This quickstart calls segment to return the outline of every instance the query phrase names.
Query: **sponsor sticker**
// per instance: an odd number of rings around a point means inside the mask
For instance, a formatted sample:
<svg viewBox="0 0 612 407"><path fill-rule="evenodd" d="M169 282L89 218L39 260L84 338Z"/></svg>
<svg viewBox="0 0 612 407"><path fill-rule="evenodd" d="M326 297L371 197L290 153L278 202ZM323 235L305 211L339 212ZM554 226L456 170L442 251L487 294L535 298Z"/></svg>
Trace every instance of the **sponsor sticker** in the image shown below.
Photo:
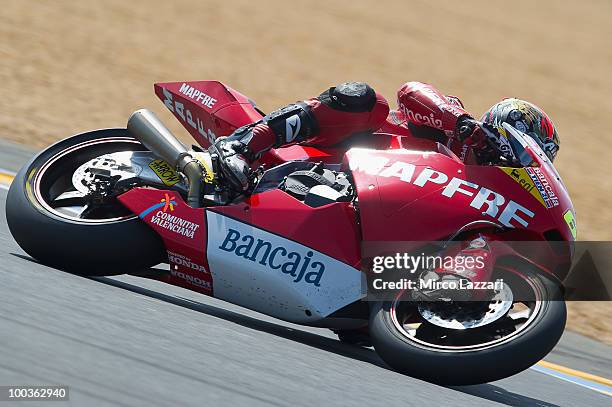
<svg viewBox="0 0 612 407"><path fill-rule="evenodd" d="M212 285L210 282L179 271L171 270L171 275L178 278L183 280L195 286L208 290L212 290Z"/></svg>
<svg viewBox="0 0 612 407"><path fill-rule="evenodd" d="M559 201L551 185L546 177L542 171L540 167L527 167L525 169L530 178L533 180L534 184L540 193L542 197L547 208L551 208L559 205Z"/></svg>
<svg viewBox="0 0 612 407"><path fill-rule="evenodd" d="M212 145L217 137L212 130L205 127L204 122L197 114L194 115L190 109L185 107L185 105L177 100L175 101L171 92L164 88L162 90L164 97L163 101L167 108L178 116L182 122L188 125L199 133L203 138L208 140Z"/></svg>
<svg viewBox="0 0 612 407"><path fill-rule="evenodd" d="M200 225L160 210L151 218L150 223L154 225L157 225L162 228L183 236L193 239L197 230Z"/></svg>
<svg viewBox="0 0 612 407"><path fill-rule="evenodd" d="M409 109L405 108L405 113L409 120L413 122L422 123L434 128L442 129L443 125L442 120L435 118L433 112L428 115L423 115L417 112L415 112Z"/></svg>
<svg viewBox="0 0 612 407"><path fill-rule="evenodd" d="M573 237L575 240L577 237L577 226L574 214L571 209L568 209L563 215L563 217L568 226Z"/></svg>
<svg viewBox="0 0 612 407"><path fill-rule="evenodd" d="M164 198L160 199L160 203L153 205L145 210L138 215L142 219L147 215L157 209L160 209L164 212L170 211L174 211L174 207L178 205L176 201L174 196L170 196L168 193L164 193Z"/></svg>
<svg viewBox="0 0 612 407"><path fill-rule="evenodd" d="M149 166L156 174L162 181L165 185L170 187L174 185L181 180L180 179L179 175L166 161L159 159L149 162Z"/></svg>
<svg viewBox="0 0 612 407"><path fill-rule="evenodd" d="M523 188L539 201L542 205L546 207L546 204L541 194L537 188L534 182L528 174L524 168L499 167L501 170L508 175Z"/></svg>
<svg viewBox="0 0 612 407"><path fill-rule="evenodd" d="M167 192L164 198L161 199L160 203L150 206L138 215L142 219L150 213L156 211L149 221L152 225L156 225L162 228L194 240L195 233L199 228L200 225L197 224L172 214L177 203L174 196L170 196Z"/></svg>
<svg viewBox="0 0 612 407"><path fill-rule="evenodd" d="M392 160L386 157L373 156L367 151L364 155L358 150L352 150L349 163L351 170L386 178L395 177L408 184L421 188L431 184L441 186L437 190L445 197L451 199L458 194L464 195L472 198L469 206L485 215L495 219L505 226L514 227L518 224L524 227L528 226L535 213L529 209L495 191L457 177L452 177L447 174L428 167L423 168L407 162Z"/></svg>
<svg viewBox="0 0 612 407"><path fill-rule="evenodd" d="M206 107L210 109L214 106L218 99L213 98L205 93L185 83L183 83L178 91L196 102L201 104Z"/></svg>
<svg viewBox="0 0 612 407"><path fill-rule="evenodd" d="M301 128L301 121L298 115L294 115L286 119L286 141L291 142L297 137Z"/></svg>
<svg viewBox="0 0 612 407"><path fill-rule="evenodd" d="M297 242L259 228L253 225L207 210L206 214L207 230L207 260L214 285L215 297L226 300L245 307L290 321L304 321L326 316L340 308L357 300L365 295L365 276L361 271L330 256Z"/></svg>
<svg viewBox="0 0 612 407"><path fill-rule="evenodd" d="M204 170L204 176L203 181L210 184L213 183L214 177L214 173L210 167L209 167L204 158L199 155L196 154L196 158L198 161L202 166Z"/></svg>
<svg viewBox="0 0 612 407"><path fill-rule="evenodd" d="M218 249L241 258L246 262L258 263L263 266L271 270L276 270L281 273L291 277L294 283L302 281L309 284L319 287L326 268L325 263L314 257L315 253L311 250L288 250L288 248L275 242L262 239L246 233L242 233L238 230L230 228L225 231L225 236Z"/></svg>
<svg viewBox="0 0 612 407"><path fill-rule="evenodd" d="M167 251L168 257L170 262L174 264L183 266L193 270L208 274L208 272L204 266L196 263L186 256L171 251Z"/></svg>

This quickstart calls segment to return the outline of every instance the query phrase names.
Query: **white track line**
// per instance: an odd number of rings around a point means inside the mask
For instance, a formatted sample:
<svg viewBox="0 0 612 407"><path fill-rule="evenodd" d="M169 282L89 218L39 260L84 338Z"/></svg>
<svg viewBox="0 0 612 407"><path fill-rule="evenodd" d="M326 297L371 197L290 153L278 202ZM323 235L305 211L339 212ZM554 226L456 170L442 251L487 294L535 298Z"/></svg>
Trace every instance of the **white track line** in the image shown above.
<svg viewBox="0 0 612 407"><path fill-rule="evenodd" d="M16 172L2 168L0 168L0 173L3 173L7 175L12 176L14 177L16 174Z"/></svg>
<svg viewBox="0 0 612 407"><path fill-rule="evenodd" d="M572 383L576 385L590 389L606 395L611 396L612 394L612 388L603 384L598 383L575 376L564 373L551 369L542 366L534 365L531 369L544 374Z"/></svg>
<svg viewBox="0 0 612 407"><path fill-rule="evenodd" d="M13 178L16 174L15 172L1 168L0 169L0 175L4 175ZM0 182L0 189L5 190L9 190L9 185L8 185L4 183Z"/></svg>

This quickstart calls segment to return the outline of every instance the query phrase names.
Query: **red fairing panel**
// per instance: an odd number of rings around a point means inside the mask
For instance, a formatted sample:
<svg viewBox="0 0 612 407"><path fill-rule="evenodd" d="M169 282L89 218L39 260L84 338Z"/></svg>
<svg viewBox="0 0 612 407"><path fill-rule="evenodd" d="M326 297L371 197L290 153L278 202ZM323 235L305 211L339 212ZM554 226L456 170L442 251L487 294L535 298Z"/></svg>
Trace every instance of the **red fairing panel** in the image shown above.
<svg viewBox="0 0 612 407"><path fill-rule="evenodd" d="M161 236L168 251L171 273L169 277L158 278L163 281L207 294L213 295L213 281L206 253L209 232L205 220L205 211L219 213L311 248L356 269L360 268L360 231L356 221L354 208L348 203L336 203L317 208L311 208L280 190L272 190L251 196L245 202L232 205L210 208L191 208L182 199L178 193L167 191L144 188L135 188L120 196L119 200Z"/></svg>
<svg viewBox="0 0 612 407"><path fill-rule="evenodd" d="M159 83L155 84L155 93L202 147L208 147L217 137L230 135L235 129L258 120L263 117L255 108L252 102L244 95L218 81L193 81L191 82L179 82Z"/></svg>
<svg viewBox="0 0 612 407"><path fill-rule="evenodd" d="M492 221L511 229L523 229L522 235L544 240L544 233L555 228L567 239L569 228L562 214L573 210L565 189L558 183L554 190L557 205L549 208L538 192L533 191L530 177L521 173L526 169L504 169L499 167L467 166L449 156L433 152L411 151L376 151L355 149L347 152L347 158L357 186L364 241L430 241L441 240L451 235L467 223L479 220ZM542 169L542 174L552 185L554 180ZM512 170L517 170L520 174L511 175Z"/></svg>
<svg viewBox="0 0 612 407"><path fill-rule="evenodd" d="M245 202L228 206L208 208L210 211L217 212L297 242L336 259L358 269L360 265L360 230L357 224L355 211L351 204L346 202L335 203L316 208L308 206L280 190L275 189L247 197Z"/></svg>
<svg viewBox="0 0 612 407"><path fill-rule="evenodd" d="M264 154L258 162L260 164L265 164L269 168L289 161L300 160L329 163L340 163L342 160L346 149L325 148L321 148L309 146L294 145L292 146L274 149L271 149L268 153Z"/></svg>
<svg viewBox="0 0 612 407"><path fill-rule="evenodd" d="M292 146L272 149L259 160L257 164L266 164L268 168L290 161L301 161L320 162L332 164L338 164L342 163L346 150L346 146L331 147L327 147L300 145L294 145ZM391 134L376 133L372 135L368 135L367 143L370 148L381 149L387 149L391 148L395 149L403 147L405 138Z"/></svg>
<svg viewBox="0 0 612 407"><path fill-rule="evenodd" d="M118 197L119 201L140 217L145 223L156 231L162 238L168 253L170 268L170 276L157 278L165 282L183 287L209 295L213 295L213 281L205 254L207 234L203 208L192 208L188 206L177 192L142 188L135 188Z"/></svg>

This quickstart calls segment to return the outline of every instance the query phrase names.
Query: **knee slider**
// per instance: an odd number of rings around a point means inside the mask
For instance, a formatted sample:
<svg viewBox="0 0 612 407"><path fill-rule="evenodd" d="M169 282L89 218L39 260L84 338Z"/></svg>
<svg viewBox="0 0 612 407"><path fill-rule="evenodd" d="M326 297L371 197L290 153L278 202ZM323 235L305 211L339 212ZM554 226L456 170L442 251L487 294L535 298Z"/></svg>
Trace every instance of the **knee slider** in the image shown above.
<svg viewBox="0 0 612 407"><path fill-rule="evenodd" d="M331 88L320 95L319 100L324 104L336 110L350 112L370 112L376 103L376 93L369 85L363 82L346 82Z"/></svg>

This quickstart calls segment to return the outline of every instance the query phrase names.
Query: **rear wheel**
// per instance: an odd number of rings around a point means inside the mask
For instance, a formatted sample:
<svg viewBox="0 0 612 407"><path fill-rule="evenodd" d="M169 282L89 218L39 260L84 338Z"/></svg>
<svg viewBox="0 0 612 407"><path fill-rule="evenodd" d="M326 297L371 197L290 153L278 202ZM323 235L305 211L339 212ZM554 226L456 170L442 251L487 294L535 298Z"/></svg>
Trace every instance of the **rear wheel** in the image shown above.
<svg viewBox="0 0 612 407"><path fill-rule="evenodd" d="M375 304L371 313L370 333L375 349L387 364L399 371L408 375L444 385L465 385L482 383L501 379L517 373L536 363L552 350L562 335L566 320L566 304L558 297L559 289L556 283L541 275L532 274L528 276L513 276L515 282L533 290L533 301L512 301L508 304L482 302L449 304L446 308L440 304L426 305L403 301L401 297L393 301Z"/></svg>
<svg viewBox="0 0 612 407"><path fill-rule="evenodd" d="M110 275L131 272L150 267L165 260L165 251L161 238L116 200L93 201L75 189L72 182L73 173L84 163L98 156L119 151L145 151L146 149L124 129L106 129L84 133L62 140L40 153L21 169L13 181L7 197L6 214L10 231L21 248L41 263L82 275Z"/></svg>

